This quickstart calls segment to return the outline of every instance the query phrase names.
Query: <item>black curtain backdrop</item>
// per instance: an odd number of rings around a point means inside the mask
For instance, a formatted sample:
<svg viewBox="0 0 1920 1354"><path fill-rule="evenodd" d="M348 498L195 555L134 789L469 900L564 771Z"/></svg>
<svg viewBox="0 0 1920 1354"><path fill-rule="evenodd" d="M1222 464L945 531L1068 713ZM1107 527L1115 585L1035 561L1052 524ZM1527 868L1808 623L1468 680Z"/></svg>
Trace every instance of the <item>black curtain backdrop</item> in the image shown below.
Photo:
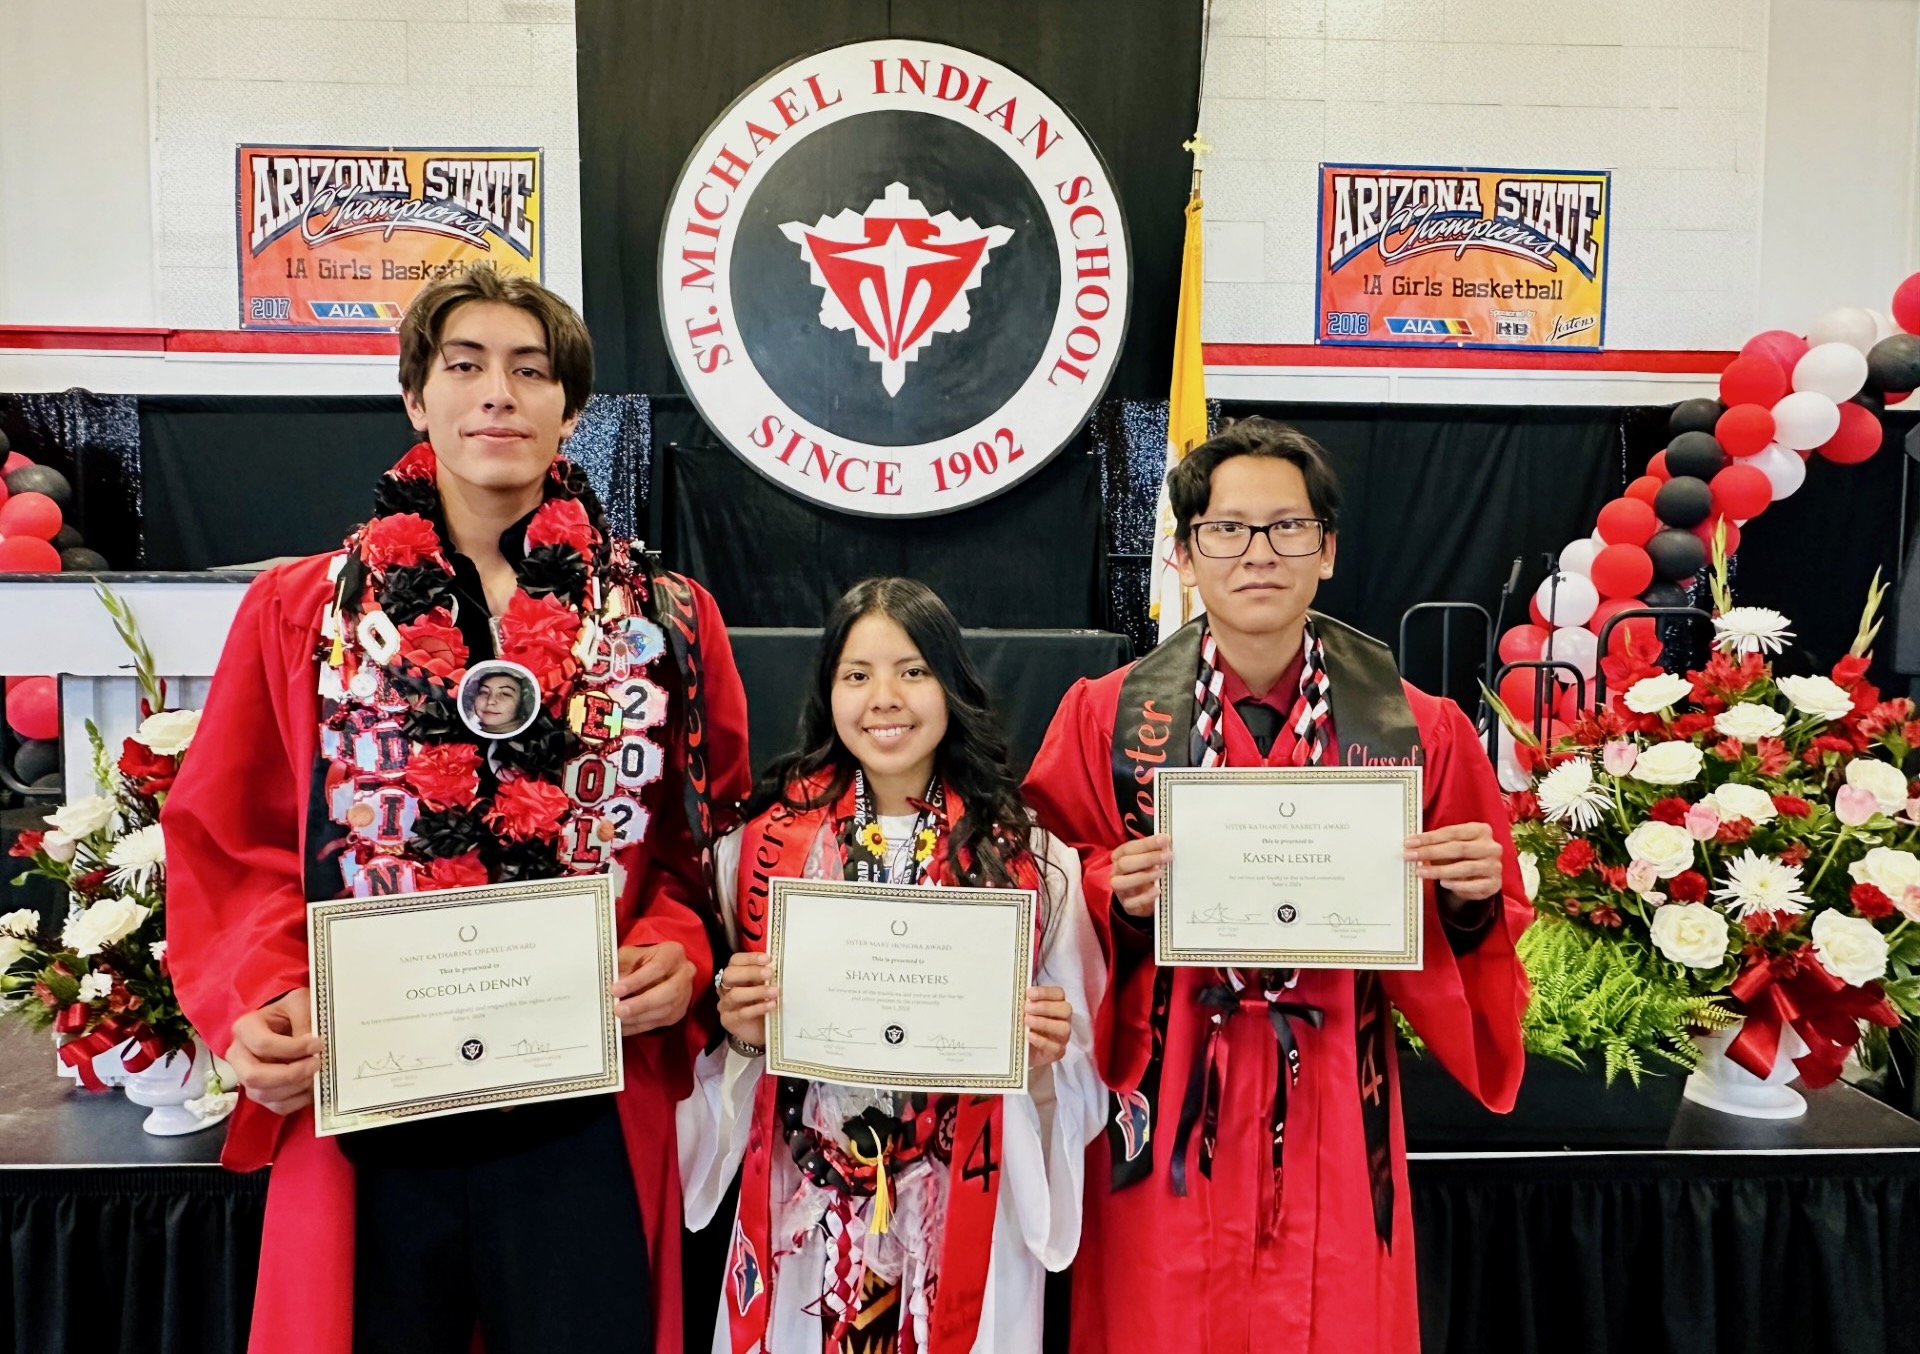
<svg viewBox="0 0 1920 1354"><path fill-rule="evenodd" d="M1129 338L1108 395L1163 397L1167 388L1190 159L1179 147L1192 134L1197 113L1202 6L1182 0L717 0L704 4L581 0L576 8L585 314L595 338L600 388L661 395L680 388L663 340L655 283L663 211L683 163L714 119L750 84L792 59L845 43L895 36L938 41L979 52L1028 76L1078 119L1106 159L1126 213L1135 272Z"/></svg>

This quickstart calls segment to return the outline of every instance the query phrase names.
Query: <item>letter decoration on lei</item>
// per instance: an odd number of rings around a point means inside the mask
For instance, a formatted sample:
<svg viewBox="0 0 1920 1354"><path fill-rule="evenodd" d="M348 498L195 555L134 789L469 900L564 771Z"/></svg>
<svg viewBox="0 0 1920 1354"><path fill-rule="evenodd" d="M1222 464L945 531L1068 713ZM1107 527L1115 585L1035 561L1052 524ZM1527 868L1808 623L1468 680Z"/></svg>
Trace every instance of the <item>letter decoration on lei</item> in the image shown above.
<svg viewBox="0 0 1920 1354"><path fill-rule="evenodd" d="M321 850L337 855L339 893L366 896L599 872L609 867L615 849L642 840L650 823L641 792L664 776L670 657L662 628L648 615L652 582L628 542L610 542L583 472L558 458L545 479L543 503L529 520L513 598L492 624L498 659L531 672L539 694L533 722L511 737L482 738L460 717L459 684L473 662L458 626L450 546L441 533L434 452L424 443L412 449L380 482L374 517L351 538L334 565L335 594L322 622L319 685L323 700L318 791L337 839Z"/></svg>

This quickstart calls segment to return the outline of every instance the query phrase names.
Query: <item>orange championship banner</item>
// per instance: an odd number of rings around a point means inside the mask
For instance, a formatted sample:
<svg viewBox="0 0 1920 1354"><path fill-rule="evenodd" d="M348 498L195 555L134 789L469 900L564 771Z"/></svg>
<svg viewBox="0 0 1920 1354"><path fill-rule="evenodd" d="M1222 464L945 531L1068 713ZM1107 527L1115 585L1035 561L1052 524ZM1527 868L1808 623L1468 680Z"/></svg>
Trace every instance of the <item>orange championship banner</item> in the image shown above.
<svg viewBox="0 0 1920 1354"><path fill-rule="evenodd" d="M1610 221L1610 174L1601 172L1321 164L1316 341L1321 344L1598 351L1604 346L1607 245Z"/></svg>
<svg viewBox="0 0 1920 1354"><path fill-rule="evenodd" d="M538 149L373 148L242 145L237 150L237 183L240 322L242 329L288 331L393 331L415 293L428 282L485 262L513 274L543 279L542 154Z"/></svg>

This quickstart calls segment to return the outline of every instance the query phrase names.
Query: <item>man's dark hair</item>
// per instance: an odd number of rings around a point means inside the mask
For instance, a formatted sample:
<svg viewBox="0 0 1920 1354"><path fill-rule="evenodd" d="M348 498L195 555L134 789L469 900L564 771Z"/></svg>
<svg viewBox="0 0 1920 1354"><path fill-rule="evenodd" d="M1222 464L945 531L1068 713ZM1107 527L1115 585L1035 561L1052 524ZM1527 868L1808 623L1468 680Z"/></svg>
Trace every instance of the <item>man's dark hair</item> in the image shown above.
<svg viewBox="0 0 1920 1354"><path fill-rule="evenodd" d="M420 399L432 364L438 357L446 319L454 309L471 301L495 302L519 308L538 320L545 334L551 372L565 393L564 416L577 416L591 393L593 374L592 345L583 321L567 301L532 278L501 272L483 263L434 281L417 293L404 316L399 332L399 373L401 388Z"/></svg>
<svg viewBox="0 0 1920 1354"><path fill-rule="evenodd" d="M1228 423L1210 440L1193 449L1166 477L1169 499L1176 526L1176 541L1187 543L1193 523L1210 501L1212 475L1221 463L1240 455L1263 456L1291 462L1301 470L1314 514L1325 522L1327 532L1337 531L1340 495L1337 477L1324 450L1315 441L1290 426L1265 417L1255 416Z"/></svg>

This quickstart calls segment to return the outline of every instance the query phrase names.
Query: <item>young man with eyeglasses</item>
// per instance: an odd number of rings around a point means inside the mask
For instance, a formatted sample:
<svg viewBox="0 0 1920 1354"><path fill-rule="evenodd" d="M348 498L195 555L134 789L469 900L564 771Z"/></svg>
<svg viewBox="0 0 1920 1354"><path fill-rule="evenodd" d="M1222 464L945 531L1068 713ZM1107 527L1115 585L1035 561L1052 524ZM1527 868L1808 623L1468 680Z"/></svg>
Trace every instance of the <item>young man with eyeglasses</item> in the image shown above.
<svg viewBox="0 0 1920 1354"><path fill-rule="evenodd" d="M1107 1136L1091 1148L1083 1242L1075 1266L1072 1347L1076 1354L1166 1350L1346 1354L1418 1349L1417 1290L1390 1012L1397 1006L1457 1080L1494 1110L1511 1108L1522 1069L1520 1019L1528 988L1513 943L1531 917L1494 774L1473 727L1457 706L1402 683L1387 647L1309 608L1335 566L1340 495L1323 449L1288 426L1256 417L1238 422L1190 453L1168 478L1180 574L1206 612L1127 669L1074 686L1063 701L1023 788L1042 823L1081 851L1087 900L1108 943L1112 977L1096 1026L1097 1056L1114 1094ZM1409 763L1424 766L1424 830L1405 842L1423 883L1427 943L1420 970L1259 972L1156 966L1151 925L1171 839L1153 834L1152 773L1160 767Z"/></svg>

